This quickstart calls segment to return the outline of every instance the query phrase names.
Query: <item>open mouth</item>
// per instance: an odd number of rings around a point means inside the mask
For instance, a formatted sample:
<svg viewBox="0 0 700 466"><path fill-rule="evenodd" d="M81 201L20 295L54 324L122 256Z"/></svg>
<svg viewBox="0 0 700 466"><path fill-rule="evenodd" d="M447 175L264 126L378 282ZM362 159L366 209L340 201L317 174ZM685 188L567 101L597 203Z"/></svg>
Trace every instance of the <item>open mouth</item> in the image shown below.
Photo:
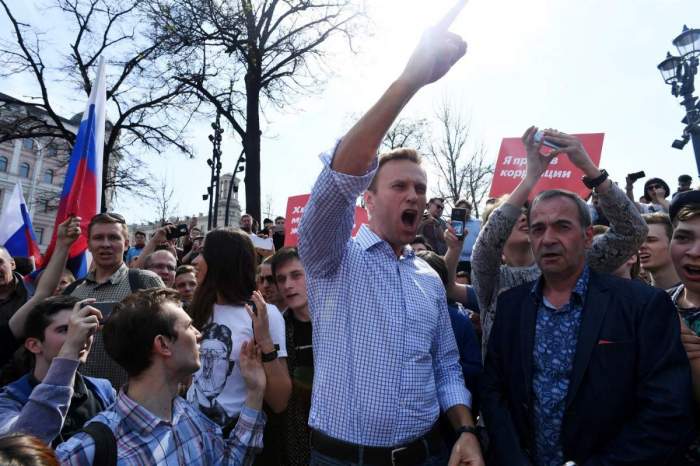
<svg viewBox="0 0 700 466"><path fill-rule="evenodd" d="M526 225L525 225L518 228L518 231L520 231L524 233L529 233L529 227Z"/></svg>
<svg viewBox="0 0 700 466"><path fill-rule="evenodd" d="M404 225L409 228L412 228L417 224L418 214L417 210L411 209L407 209L402 212L401 216L401 220Z"/></svg>
<svg viewBox="0 0 700 466"><path fill-rule="evenodd" d="M639 255L640 261L645 261L650 259L650 254L649 254L644 253Z"/></svg>
<svg viewBox="0 0 700 466"><path fill-rule="evenodd" d="M692 279L700 279L700 266L686 265L682 267L688 277Z"/></svg>

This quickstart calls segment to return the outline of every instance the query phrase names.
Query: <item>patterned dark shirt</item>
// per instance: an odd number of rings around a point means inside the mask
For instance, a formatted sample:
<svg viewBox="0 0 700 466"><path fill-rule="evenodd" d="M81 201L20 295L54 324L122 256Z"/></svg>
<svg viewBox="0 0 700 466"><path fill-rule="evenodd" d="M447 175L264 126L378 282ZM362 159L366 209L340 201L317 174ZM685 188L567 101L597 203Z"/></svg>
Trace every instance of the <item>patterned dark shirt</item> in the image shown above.
<svg viewBox="0 0 700 466"><path fill-rule="evenodd" d="M560 437L565 408L565 401L568 391L584 304L589 278L589 270L587 265L576 282L569 302L558 310L542 295L543 279L536 280L531 292L539 304L537 313L533 354L533 399L535 435L535 464L539 466L561 466L564 462L563 452Z"/></svg>

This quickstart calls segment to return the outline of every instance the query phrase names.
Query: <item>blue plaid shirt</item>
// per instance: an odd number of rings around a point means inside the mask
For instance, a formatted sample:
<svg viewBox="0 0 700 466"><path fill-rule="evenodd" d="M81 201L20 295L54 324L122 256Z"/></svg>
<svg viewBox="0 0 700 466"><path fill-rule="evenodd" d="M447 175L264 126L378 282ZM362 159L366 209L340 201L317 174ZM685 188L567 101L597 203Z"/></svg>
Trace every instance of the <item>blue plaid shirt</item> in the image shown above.
<svg viewBox="0 0 700 466"><path fill-rule="evenodd" d="M170 466L251 465L256 452L261 450L265 417L263 413L244 406L237 423L228 439L224 439L220 428L192 405L178 396L173 402L171 423L159 418L131 399L122 390L113 406L99 414L89 422L102 422L112 429L117 441L118 466L140 466L149 465ZM91 436L85 433L79 433L57 447L56 453L61 465L80 466L92 465L95 452L95 444Z"/></svg>
<svg viewBox="0 0 700 466"><path fill-rule="evenodd" d="M363 176L356 177L333 171L330 167L331 154L321 155L325 166L316 183L304 212L299 231L299 252L307 274L307 287L313 327L315 372L309 426L331 437L355 444L370 446L395 446L414 440L428 432L436 421L440 411L459 404L470 406L471 397L465 386L459 363L459 357L447 309L445 290L437 274L408 247L399 258L391 247L364 224L355 239L351 238L355 203L359 194L367 188L376 170L376 164Z"/></svg>
<svg viewBox="0 0 700 466"><path fill-rule="evenodd" d="M577 281L572 293L570 302L558 310L542 295L543 278L537 279L531 293L540 303L537 313L533 354L533 376L535 443L535 465L540 466L560 466L564 464L563 451L560 438L565 409L565 402L572 372L582 314L589 278L589 270L587 265Z"/></svg>

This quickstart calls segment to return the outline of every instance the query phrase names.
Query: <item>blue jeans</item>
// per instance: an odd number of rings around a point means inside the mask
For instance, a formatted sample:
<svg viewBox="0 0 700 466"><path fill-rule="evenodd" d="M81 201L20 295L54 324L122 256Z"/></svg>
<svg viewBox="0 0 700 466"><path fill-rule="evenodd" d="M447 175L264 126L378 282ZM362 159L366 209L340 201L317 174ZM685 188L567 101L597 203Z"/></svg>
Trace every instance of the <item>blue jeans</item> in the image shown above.
<svg viewBox="0 0 700 466"><path fill-rule="evenodd" d="M310 459L310 466L371 466L373 465L361 461L359 462L350 462L339 460L329 456L323 455L312 448ZM448 462L450 453L444 445L440 452L429 457L421 466L445 466Z"/></svg>

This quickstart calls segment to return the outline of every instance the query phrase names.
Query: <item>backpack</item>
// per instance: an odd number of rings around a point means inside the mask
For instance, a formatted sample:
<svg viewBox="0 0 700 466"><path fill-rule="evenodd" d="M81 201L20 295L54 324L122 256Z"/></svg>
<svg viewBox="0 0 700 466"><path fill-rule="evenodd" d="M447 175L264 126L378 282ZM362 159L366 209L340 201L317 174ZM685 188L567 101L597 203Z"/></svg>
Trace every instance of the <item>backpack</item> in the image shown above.
<svg viewBox="0 0 700 466"><path fill-rule="evenodd" d="M128 269L128 275L129 285L132 292L147 288L146 284L143 280L143 275L139 273L140 269ZM69 295L80 285L85 282L85 278L77 280L64 289L62 295Z"/></svg>
<svg viewBox="0 0 700 466"><path fill-rule="evenodd" d="M97 421L88 424L83 427L82 431L92 437L95 443L95 451L92 464L100 466L116 466L118 457L117 454L117 445L115 436L111 429L104 423Z"/></svg>

